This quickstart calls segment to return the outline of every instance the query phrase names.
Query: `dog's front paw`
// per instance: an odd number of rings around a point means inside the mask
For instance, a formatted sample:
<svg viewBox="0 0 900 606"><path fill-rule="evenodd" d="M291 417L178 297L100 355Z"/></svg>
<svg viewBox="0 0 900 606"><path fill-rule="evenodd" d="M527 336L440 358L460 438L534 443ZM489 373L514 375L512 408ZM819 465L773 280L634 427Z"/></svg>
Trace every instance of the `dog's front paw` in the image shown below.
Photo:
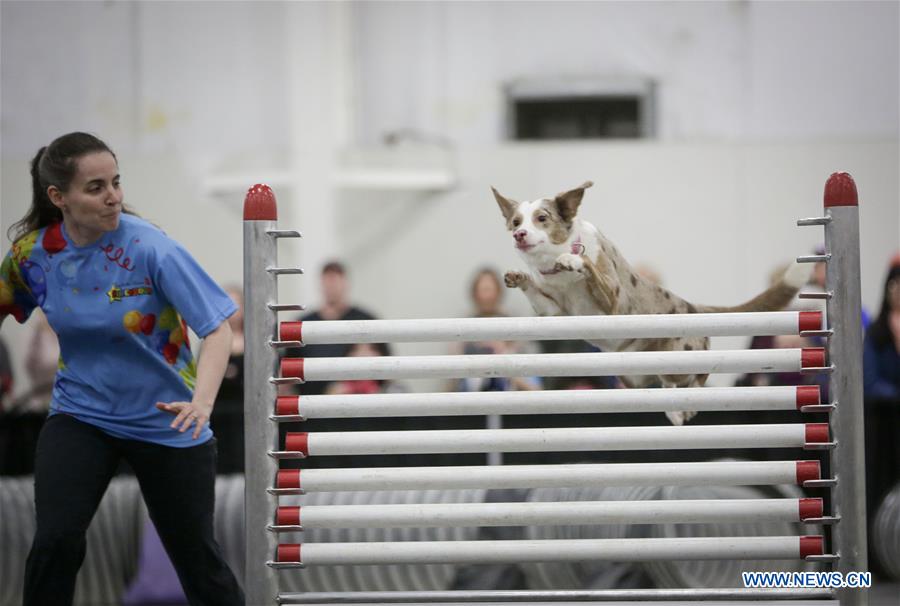
<svg viewBox="0 0 900 606"><path fill-rule="evenodd" d="M665 413L667 417L673 425L681 426L682 425L697 415L697 411L670 411Z"/></svg>
<svg viewBox="0 0 900 606"><path fill-rule="evenodd" d="M528 281L528 275L522 272L514 271L507 271L504 276L504 281L507 288L519 288L525 285Z"/></svg>
<svg viewBox="0 0 900 606"><path fill-rule="evenodd" d="M555 270L559 271L580 272L584 266L584 262L580 256L569 253L563 253L557 259L554 268Z"/></svg>

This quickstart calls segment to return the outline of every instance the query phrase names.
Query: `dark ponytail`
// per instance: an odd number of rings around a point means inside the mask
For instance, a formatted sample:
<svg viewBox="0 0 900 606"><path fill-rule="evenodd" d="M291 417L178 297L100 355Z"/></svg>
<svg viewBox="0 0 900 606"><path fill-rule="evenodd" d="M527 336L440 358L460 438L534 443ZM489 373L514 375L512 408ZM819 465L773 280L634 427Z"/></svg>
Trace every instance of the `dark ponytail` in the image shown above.
<svg viewBox="0 0 900 606"><path fill-rule="evenodd" d="M92 153L107 152L115 156L111 149L100 139L87 133L73 132L57 138L47 146L40 149L31 162L31 170L33 194L31 207L26 215L19 221L11 226L7 235L14 241L31 232L63 220L62 211L52 203L47 193L48 187L54 186L63 192L67 191L77 172L77 162L82 156Z"/></svg>

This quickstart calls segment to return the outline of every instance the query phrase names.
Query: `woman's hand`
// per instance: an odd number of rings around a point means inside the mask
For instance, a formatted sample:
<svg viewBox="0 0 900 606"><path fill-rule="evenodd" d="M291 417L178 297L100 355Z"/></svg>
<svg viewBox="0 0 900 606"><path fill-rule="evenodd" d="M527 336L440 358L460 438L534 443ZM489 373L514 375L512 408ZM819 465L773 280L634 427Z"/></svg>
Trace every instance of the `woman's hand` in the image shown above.
<svg viewBox="0 0 900 606"><path fill-rule="evenodd" d="M227 322L223 321L220 325L204 339L198 362L196 386L192 402L174 402L168 403L158 402L155 407L176 416L170 426L182 433L195 424L192 439L197 439L210 417L218 390L227 365L232 339L232 332Z"/></svg>
<svg viewBox="0 0 900 606"><path fill-rule="evenodd" d="M213 403L207 404L196 402L176 402L168 403L158 402L155 406L159 409L177 416L169 426L183 433L195 424L192 439L197 439L205 425L209 420L213 407Z"/></svg>

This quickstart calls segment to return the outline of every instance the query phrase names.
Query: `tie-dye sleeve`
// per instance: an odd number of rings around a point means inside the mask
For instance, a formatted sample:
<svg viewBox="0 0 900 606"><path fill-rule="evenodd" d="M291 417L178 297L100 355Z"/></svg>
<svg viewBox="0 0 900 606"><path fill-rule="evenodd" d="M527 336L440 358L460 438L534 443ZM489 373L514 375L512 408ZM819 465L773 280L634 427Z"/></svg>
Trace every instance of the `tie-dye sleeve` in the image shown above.
<svg viewBox="0 0 900 606"><path fill-rule="evenodd" d="M10 314L20 323L24 323L36 307L37 303L27 282L27 267L23 268L13 257L13 251L11 249L0 264L0 322Z"/></svg>

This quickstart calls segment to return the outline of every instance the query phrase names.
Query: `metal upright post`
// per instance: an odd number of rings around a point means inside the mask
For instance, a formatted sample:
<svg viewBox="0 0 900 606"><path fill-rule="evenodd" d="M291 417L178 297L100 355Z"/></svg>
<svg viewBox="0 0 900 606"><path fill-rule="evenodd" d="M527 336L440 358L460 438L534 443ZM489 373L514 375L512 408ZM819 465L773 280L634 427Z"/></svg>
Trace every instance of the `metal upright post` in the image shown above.
<svg viewBox="0 0 900 606"><path fill-rule="evenodd" d="M278 499L267 492L274 484L278 468L278 462L265 454L278 449L278 428L269 418L277 397L276 387L268 378L277 376L277 354L270 344L277 332L277 312L271 307L277 303L277 274L269 270L277 265L277 240L268 233L276 228L277 210L274 194L268 186L256 185L247 192L244 205L244 271L245 339L244 376L245 380L244 403L245 465L245 592L247 605L258 606L275 603L278 591L276 572L266 564L276 553L277 537L266 529L275 519Z"/></svg>
<svg viewBox="0 0 900 606"><path fill-rule="evenodd" d="M831 416L831 433L836 446L830 453L832 472L838 480L833 490L833 515L840 518L832 532L832 550L838 555L837 570L846 575L849 571L867 571L867 533L865 495L865 473L862 362L862 340L858 201L856 185L848 173L833 173L826 183L824 197L825 213L831 219L825 225L825 239L827 271L826 284L831 296L827 301L828 328L833 331L828 344L830 363L834 368L830 380L830 398L836 406ZM867 591L847 588L839 593L842 606L864 606L867 602Z"/></svg>

